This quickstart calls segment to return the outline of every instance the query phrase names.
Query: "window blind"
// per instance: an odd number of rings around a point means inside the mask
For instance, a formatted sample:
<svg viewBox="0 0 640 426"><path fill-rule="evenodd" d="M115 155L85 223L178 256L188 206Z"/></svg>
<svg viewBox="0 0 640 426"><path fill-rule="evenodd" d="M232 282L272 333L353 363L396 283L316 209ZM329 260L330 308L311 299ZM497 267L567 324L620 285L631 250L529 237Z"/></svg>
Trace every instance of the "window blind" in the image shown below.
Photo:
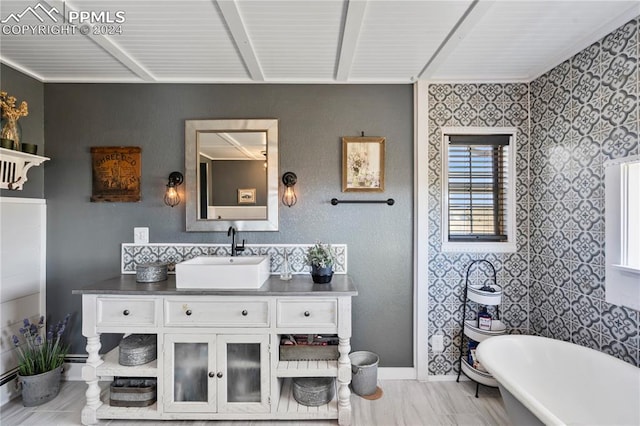
<svg viewBox="0 0 640 426"><path fill-rule="evenodd" d="M508 163L509 135L450 135L448 149L448 183L449 241L507 241L507 208L506 203L508 180Z"/></svg>

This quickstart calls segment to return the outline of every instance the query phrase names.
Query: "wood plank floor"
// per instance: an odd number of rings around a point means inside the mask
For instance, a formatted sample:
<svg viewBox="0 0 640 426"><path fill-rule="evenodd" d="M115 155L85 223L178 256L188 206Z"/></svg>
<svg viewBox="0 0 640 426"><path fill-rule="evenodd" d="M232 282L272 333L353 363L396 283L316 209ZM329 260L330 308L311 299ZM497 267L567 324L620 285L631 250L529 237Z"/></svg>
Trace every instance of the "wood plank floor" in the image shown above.
<svg viewBox="0 0 640 426"><path fill-rule="evenodd" d="M480 387L480 398L475 398L475 384L467 381L458 383L452 382L381 381L380 386L384 392L383 398L373 401L366 400L356 395L352 395L353 426L397 426L448 425L505 425L509 424L498 389ZM84 404L84 395L87 385L83 382L63 382L60 393L55 400L37 407L24 408L19 398L4 405L0 410L0 425L5 426L76 425L80 424L80 412ZM294 426L336 426L336 421L208 421L113 421L103 420L99 425L154 425L159 423L163 426L183 425L254 426L289 425Z"/></svg>

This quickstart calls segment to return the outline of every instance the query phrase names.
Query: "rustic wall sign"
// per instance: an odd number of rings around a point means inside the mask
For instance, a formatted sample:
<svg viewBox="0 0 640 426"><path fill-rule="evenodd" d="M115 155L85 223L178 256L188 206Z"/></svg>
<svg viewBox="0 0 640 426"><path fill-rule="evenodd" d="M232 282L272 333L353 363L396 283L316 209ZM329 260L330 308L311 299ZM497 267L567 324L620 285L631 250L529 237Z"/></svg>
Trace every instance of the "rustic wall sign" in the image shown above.
<svg viewBox="0 0 640 426"><path fill-rule="evenodd" d="M91 147L92 165L92 202L137 202L141 200L140 182L141 178L141 147Z"/></svg>

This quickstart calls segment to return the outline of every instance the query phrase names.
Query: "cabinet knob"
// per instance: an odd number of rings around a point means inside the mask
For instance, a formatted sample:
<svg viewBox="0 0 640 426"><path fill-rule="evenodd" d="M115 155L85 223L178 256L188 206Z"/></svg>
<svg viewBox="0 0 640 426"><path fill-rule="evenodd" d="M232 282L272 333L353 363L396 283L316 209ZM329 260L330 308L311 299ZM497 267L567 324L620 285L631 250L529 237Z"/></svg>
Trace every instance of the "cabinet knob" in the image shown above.
<svg viewBox="0 0 640 426"><path fill-rule="evenodd" d="M191 316L192 315L192 311L190 310L188 310L185 312L187 316Z"/></svg>
<svg viewBox="0 0 640 426"><path fill-rule="evenodd" d="M247 310L243 310L242 313L243 316L247 316L248 315L248 311Z"/></svg>
<svg viewBox="0 0 640 426"><path fill-rule="evenodd" d="M222 372L218 372L217 375L218 378L222 378L223 377L223 373Z"/></svg>
<svg viewBox="0 0 640 426"><path fill-rule="evenodd" d="M213 372L209 372L208 375L210 378L214 378L215 377L215 373Z"/></svg>
<svg viewBox="0 0 640 426"><path fill-rule="evenodd" d="M124 317L125 316L128 316L130 313L131 312L127 309L126 308L123 312Z"/></svg>
<svg viewBox="0 0 640 426"><path fill-rule="evenodd" d="M309 311L305 311L304 314L305 317L309 317L310 316L310 312Z"/></svg>

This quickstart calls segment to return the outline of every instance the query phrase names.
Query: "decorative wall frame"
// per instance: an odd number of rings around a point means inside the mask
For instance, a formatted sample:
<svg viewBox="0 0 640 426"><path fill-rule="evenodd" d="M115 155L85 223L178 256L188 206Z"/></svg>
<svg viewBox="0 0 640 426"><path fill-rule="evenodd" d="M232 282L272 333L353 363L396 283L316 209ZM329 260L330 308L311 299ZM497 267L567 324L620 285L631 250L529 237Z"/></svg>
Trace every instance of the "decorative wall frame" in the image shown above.
<svg viewBox="0 0 640 426"><path fill-rule="evenodd" d="M92 167L92 202L137 202L141 200L141 147L91 147Z"/></svg>
<svg viewBox="0 0 640 426"><path fill-rule="evenodd" d="M385 137L362 137L342 137L342 192L384 192Z"/></svg>
<svg viewBox="0 0 640 426"><path fill-rule="evenodd" d="M256 188L249 188L245 189L238 189L238 204L255 204L256 202Z"/></svg>

